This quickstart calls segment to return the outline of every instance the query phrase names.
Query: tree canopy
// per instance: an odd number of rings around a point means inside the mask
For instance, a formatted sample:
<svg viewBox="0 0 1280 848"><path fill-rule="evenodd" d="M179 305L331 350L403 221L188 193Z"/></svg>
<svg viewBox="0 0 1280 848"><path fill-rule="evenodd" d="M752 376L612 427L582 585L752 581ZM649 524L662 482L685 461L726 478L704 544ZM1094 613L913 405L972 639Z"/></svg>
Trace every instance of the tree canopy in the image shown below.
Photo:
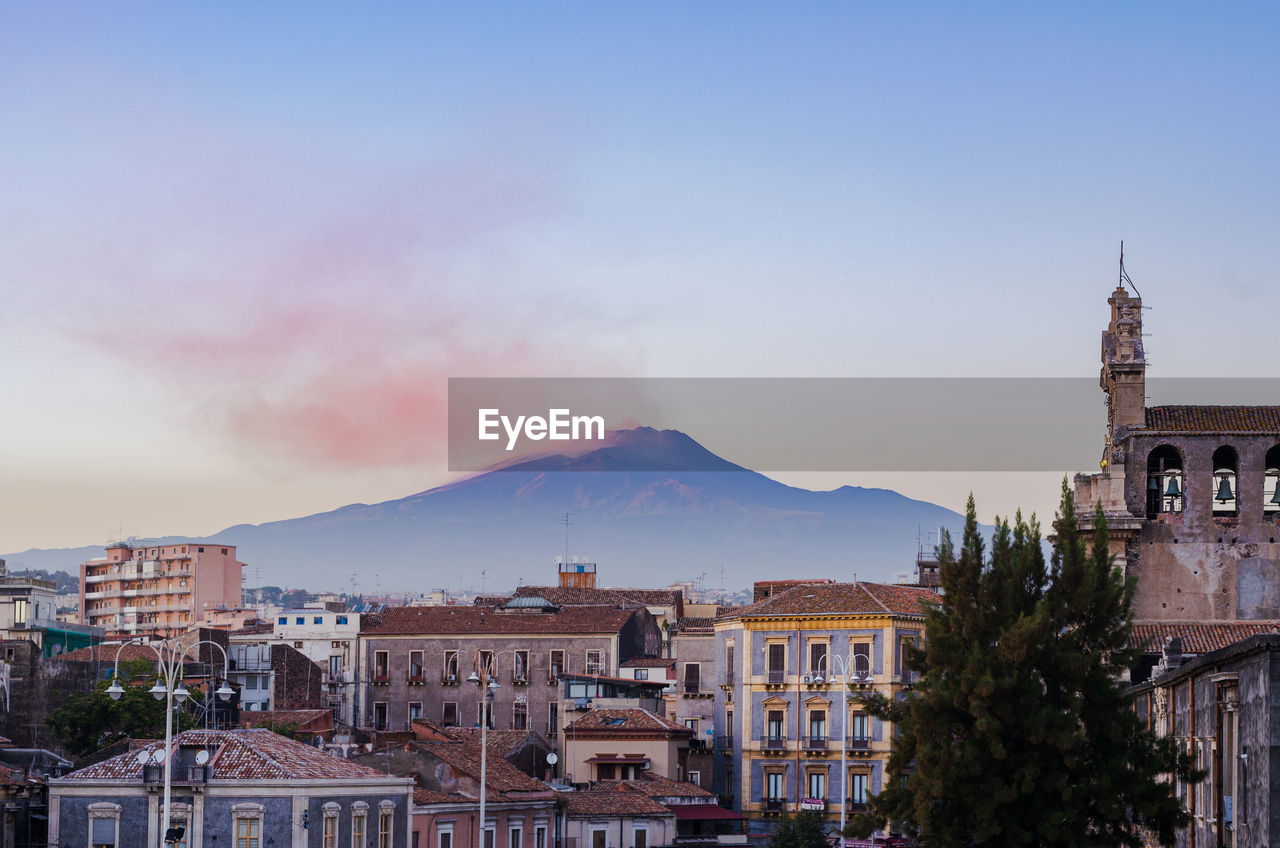
<svg viewBox="0 0 1280 848"><path fill-rule="evenodd" d="M70 755L78 757L88 754L123 738L152 739L163 737L165 722L165 699L156 700L148 691L156 673L149 662L137 661L133 663L121 663L121 681L127 684L119 701L112 700L107 693L108 681L101 681L92 692L69 694L61 707L45 718L54 736ZM178 709L174 724L174 733L195 727L195 718L185 709ZM191 690L192 701L200 701L203 695L197 690ZM146 682L127 685L128 681L140 679Z"/></svg>
<svg viewBox="0 0 1280 848"><path fill-rule="evenodd" d="M803 810L793 816L785 812L771 835L766 848L828 848L825 819L822 812Z"/></svg>
<svg viewBox="0 0 1280 848"><path fill-rule="evenodd" d="M1134 584L1112 567L1104 515L1096 513L1094 545L1090 551L1080 536L1071 496L1064 480L1060 510L1054 524L1053 555L1047 565L1037 520L997 521L988 558L970 497L960 550L945 533L938 550L942 595L925 613L925 645L907 650L906 665L921 675L906 699L864 698L868 711L897 725L882 791L870 799L868 813L853 818L848 833L862 836L891 823L936 846L1139 846L1145 832L1163 844L1173 844L1175 829L1189 822L1164 775L1175 774L1185 781L1198 780L1189 756L1167 738L1158 738L1132 708L1124 672L1134 665L1142 650L1129 644L1130 612Z"/></svg>

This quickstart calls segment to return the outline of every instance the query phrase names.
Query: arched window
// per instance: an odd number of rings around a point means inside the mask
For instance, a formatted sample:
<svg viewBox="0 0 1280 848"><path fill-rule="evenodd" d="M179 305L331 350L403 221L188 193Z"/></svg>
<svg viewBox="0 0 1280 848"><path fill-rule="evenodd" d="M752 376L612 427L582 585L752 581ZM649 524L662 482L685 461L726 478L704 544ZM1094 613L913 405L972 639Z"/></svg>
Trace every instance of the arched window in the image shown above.
<svg viewBox="0 0 1280 848"><path fill-rule="evenodd" d="M1213 453L1213 506L1212 511L1214 516L1233 516L1238 514L1239 505L1238 494L1238 455L1234 448L1227 446L1222 446Z"/></svg>
<svg viewBox="0 0 1280 848"><path fill-rule="evenodd" d="M1169 445L1162 445L1151 451L1148 458L1147 507L1148 518L1155 518L1158 514L1171 513L1179 513L1183 510L1184 496L1184 484L1182 459L1177 449Z"/></svg>
<svg viewBox="0 0 1280 848"><path fill-rule="evenodd" d="M1265 459L1265 466L1263 500L1263 511L1267 514L1273 514L1280 513L1280 444L1268 450Z"/></svg>

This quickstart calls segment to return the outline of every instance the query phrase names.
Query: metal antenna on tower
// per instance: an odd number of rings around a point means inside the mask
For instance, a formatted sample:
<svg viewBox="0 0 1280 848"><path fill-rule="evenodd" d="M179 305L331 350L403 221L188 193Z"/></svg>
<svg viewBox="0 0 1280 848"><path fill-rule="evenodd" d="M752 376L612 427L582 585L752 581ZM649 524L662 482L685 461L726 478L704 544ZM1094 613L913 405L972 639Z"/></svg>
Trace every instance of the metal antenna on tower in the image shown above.
<svg viewBox="0 0 1280 848"><path fill-rule="evenodd" d="M1120 247L1119 274L1119 287L1123 289L1126 283L1133 288L1135 294L1141 299L1141 295L1124 268L1124 244L1121 240Z"/></svg>
<svg viewBox="0 0 1280 848"><path fill-rule="evenodd" d="M569 561L569 527L571 526L570 513L566 512L563 519L563 523L565 527L565 552L563 562L568 563Z"/></svg>

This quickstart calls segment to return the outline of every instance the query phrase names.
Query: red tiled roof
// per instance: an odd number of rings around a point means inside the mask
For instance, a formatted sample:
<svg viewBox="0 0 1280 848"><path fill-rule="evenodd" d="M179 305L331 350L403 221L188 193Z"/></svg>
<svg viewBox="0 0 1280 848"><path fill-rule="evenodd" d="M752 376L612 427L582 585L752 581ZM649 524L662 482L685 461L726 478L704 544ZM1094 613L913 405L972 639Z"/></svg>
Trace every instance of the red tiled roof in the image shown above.
<svg viewBox="0 0 1280 848"><path fill-rule="evenodd" d="M120 662L129 662L141 660L153 663L157 661L156 653L150 648L140 644L107 644L92 645L59 655L53 658L61 661L102 662L114 664L118 650Z"/></svg>
<svg viewBox="0 0 1280 848"><path fill-rule="evenodd" d="M629 659L621 663L621 667L626 668L669 668L675 665L675 660L669 658L640 657Z"/></svg>
<svg viewBox="0 0 1280 848"><path fill-rule="evenodd" d="M674 732L693 733L689 728L642 708L628 708L624 709L591 709L582 717L567 725L565 730L629 733L637 732L664 733Z"/></svg>
<svg viewBox="0 0 1280 848"><path fill-rule="evenodd" d="M715 617L683 617L678 620L678 633L691 634L703 633L710 634L714 632L714 627Z"/></svg>
<svg viewBox="0 0 1280 848"><path fill-rule="evenodd" d="M287 710L241 711L241 726L245 728L253 728L269 723L296 723L301 730L327 730L333 727L333 712L327 709L301 709L299 710Z"/></svg>
<svg viewBox="0 0 1280 848"><path fill-rule="evenodd" d="M1177 433L1245 433L1280 434L1280 406L1211 406L1178 405L1152 407L1145 409L1145 431Z"/></svg>
<svg viewBox="0 0 1280 848"><path fill-rule="evenodd" d="M541 597L556 605L611 605L620 603L635 604L650 606L676 606L683 601L683 592L678 589L598 588L575 588L555 586L519 586L515 592L515 597Z"/></svg>
<svg viewBox="0 0 1280 848"><path fill-rule="evenodd" d="M173 737L177 747L208 747L215 750L210 762L213 780L268 781L286 781L304 779L331 780L354 780L387 779L384 773L325 753L311 746L296 742L266 729L219 731L190 730ZM66 775L67 780L106 780L140 781L144 773L136 751L117 756ZM164 747L162 742L152 742L138 749L151 753Z"/></svg>
<svg viewBox="0 0 1280 848"><path fill-rule="evenodd" d="M478 800L458 793L444 793L415 788L413 792L413 800L416 805L423 805L474 802Z"/></svg>
<svg viewBox="0 0 1280 848"><path fill-rule="evenodd" d="M889 585L860 582L856 583L804 583L723 615L718 620L777 616L862 614L923 615L922 603L927 601L936 602L939 596L932 590L902 585Z"/></svg>
<svg viewBox="0 0 1280 848"><path fill-rule="evenodd" d="M565 794L568 815L572 818L607 817L665 817L674 815L668 808L639 792L621 788L607 788Z"/></svg>
<svg viewBox="0 0 1280 848"><path fill-rule="evenodd" d="M456 771L466 774L478 782L481 772L481 741L479 732L459 734L454 741L422 741L413 743L415 747L437 757ZM526 774L503 757L490 741L485 775L487 788L487 798L514 793L543 792L550 791L546 784ZM508 741L505 748L511 749Z"/></svg>
<svg viewBox="0 0 1280 848"><path fill-rule="evenodd" d="M439 606L435 607L394 607L362 618L361 633L375 635L446 634L500 633L505 634L546 633L589 634L612 634L618 632L637 612L633 609L619 609L613 606L569 606L552 613L503 613L487 607L463 606Z"/></svg>
<svg viewBox="0 0 1280 848"><path fill-rule="evenodd" d="M716 799L716 795L693 783L673 780L652 771L644 771L642 779L629 781L615 780L597 782L593 788L610 789L626 789L639 792L653 798L669 798L673 797L694 798L709 800Z"/></svg>
<svg viewBox="0 0 1280 848"><path fill-rule="evenodd" d="M1181 637L1183 654L1199 655L1223 648L1229 645L1252 636L1280 632L1280 622L1272 621L1238 622L1210 623L1186 622L1137 623L1132 626L1130 640L1131 644L1140 645L1145 643L1145 651L1150 654L1161 654L1166 639L1170 637Z"/></svg>

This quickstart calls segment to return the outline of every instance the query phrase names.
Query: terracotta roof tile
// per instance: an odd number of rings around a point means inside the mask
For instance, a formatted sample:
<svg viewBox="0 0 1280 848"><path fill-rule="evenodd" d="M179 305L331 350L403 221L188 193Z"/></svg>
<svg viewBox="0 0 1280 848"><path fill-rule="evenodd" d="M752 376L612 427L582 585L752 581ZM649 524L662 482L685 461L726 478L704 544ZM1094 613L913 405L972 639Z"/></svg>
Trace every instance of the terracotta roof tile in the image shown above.
<svg viewBox="0 0 1280 848"><path fill-rule="evenodd" d="M267 781L309 779L327 780L386 779L386 774L325 753L311 746L296 742L266 729L219 731L190 730L176 735L173 742L179 747L208 747L215 750L210 762L213 780ZM65 780L95 780L99 779L141 781L143 772L135 751L117 756L66 775ZM138 750L152 752L163 748L163 742L151 742Z"/></svg>
<svg viewBox="0 0 1280 848"><path fill-rule="evenodd" d="M556 586L520 586L515 593L517 597L541 597L556 605L593 605L625 603L652 606L676 606L683 602L683 592L678 589L598 588L571 588Z"/></svg>
<svg viewBox="0 0 1280 848"><path fill-rule="evenodd" d="M373 635L429 634L485 634L494 633L513 634L536 633L610 634L618 632L636 613L635 609L619 609L614 606L569 606L552 613L502 613L488 607L464 606L439 606L435 607L395 607L362 618L361 632Z"/></svg>
<svg viewBox="0 0 1280 848"><path fill-rule="evenodd" d="M630 733L639 731L644 732L671 732L692 733L689 728L642 708L629 708L625 709L591 709L582 717L567 725L565 730Z"/></svg>
<svg viewBox="0 0 1280 848"><path fill-rule="evenodd" d="M678 620L678 633L692 634L705 633L709 634L714 632L714 627L715 617L683 617Z"/></svg>
<svg viewBox="0 0 1280 848"><path fill-rule="evenodd" d="M1193 433L1249 433L1280 434L1280 406L1208 406L1179 405L1151 407L1145 410L1145 432Z"/></svg>
<svg viewBox="0 0 1280 848"><path fill-rule="evenodd" d="M856 583L805 583L722 615L717 620L775 616L861 614L885 614L918 616L923 614L921 604L928 601L937 602L938 596L933 590L902 585L890 585L860 582Z"/></svg>
<svg viewBox="0 0 1280 848"><path fill-rule="evenodd" d="M1145 644L1147 654L1161 654L1166 638L1181 637L1183 654L1198 655L1223 648L1238 641L1257 635L1280 632L1280 622L1271 621L1256 622L1205 623L1187 622L1136 623L1132 626L1130 644Z"/></svg>
<svg viewBox="0 0 1280 848"><path fill-rule="evenodd" d="M675 815L669 809L642 793L628 789L611 787L603 789L569 793L565 793L566 804L569 817L574 818L634 816L655 817L667 817Z"/></svg>
<svg viewBox="0 0 1280 848"><path fill-rule="evenodd" d="M332 729L333 712L327 709L300 709L298 710L272 710L252 711L246 710L241 712L241 726L245 728L254 728L270 722L281 723L297 723L301 729Z"/></svg>
<svg viewBox="0 0 1280 848"><path fill-rule="evenodd" d="M95 662L114 664L118 650L120 662L129 662L141 660L153 663L157 660L156 653L151 649L141 644L111 644L107 643L81 648L59 655L53 659L64 661Z"/></svg>
<svg viewBox="0 0 1280 848"><path fill-rule="evenodd" d="M597 782L593 788L604 789L628 789L642 793L651 798L668 798L675 797L704 799L713 802L719 797L695 784L685 781L676 781L651 771L644 771L642 779L627 781L618 780Z"/></svg>
<svg viewBox="0 0 1280 848"><path fill-rule="evenodd" d="M675 665L676 660L668 658L644 657L638 657L629 659L621 663L621 667L626 668L669 668Z"/></svg>

